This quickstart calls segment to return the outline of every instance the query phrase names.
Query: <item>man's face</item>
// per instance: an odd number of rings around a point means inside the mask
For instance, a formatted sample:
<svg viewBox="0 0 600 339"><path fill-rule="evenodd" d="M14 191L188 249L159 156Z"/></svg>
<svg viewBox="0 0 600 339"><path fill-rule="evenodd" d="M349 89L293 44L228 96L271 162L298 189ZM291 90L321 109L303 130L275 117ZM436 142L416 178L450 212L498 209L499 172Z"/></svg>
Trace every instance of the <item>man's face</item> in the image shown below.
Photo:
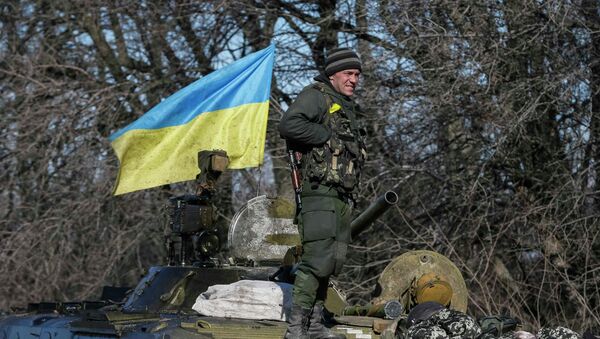
<svg viewBox="0 0 600 339"><path fill-rule="evenodd" d="M349 69L347 70L343 70L333 74L329 78L332 85L335 90L340 93L347 96L352 96L356 87L357 87L359 81L359 77L361 73L359 69Z"/></svg>

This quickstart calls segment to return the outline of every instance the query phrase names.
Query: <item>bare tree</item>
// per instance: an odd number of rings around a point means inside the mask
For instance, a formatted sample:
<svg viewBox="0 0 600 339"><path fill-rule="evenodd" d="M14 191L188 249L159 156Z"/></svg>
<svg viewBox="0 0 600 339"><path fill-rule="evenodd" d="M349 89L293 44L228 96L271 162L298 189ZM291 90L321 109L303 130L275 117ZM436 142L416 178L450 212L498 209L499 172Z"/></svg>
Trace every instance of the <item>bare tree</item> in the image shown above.
<svg viewBox="0 0 600 339"><path fill-rule="evenodd" d="M471 314L511 313L533 328L556 322L578 329L599 328L600 207L598 179L600 82L598 2L590 0L565 1L446 1L333 0L311 1L268 0L147 2L95 1L83 3L15 0L0 4L0 159L2 192L0 196L0 276L8 277L0 288L0 308L22 305L31 300L89 298L104 284L132 285L147 266L162 261L161 209L167 197L193 189L188 182L117 197L110 195L118 164L106 138L147 111L160 100L206 74L273 42L277 47L266 148L267 160L261 171L251 169L226 175L217 199L224 225L233 214L236 206L257 192L292 196L283 144L277 132L278 120L295 95L317 75L328 50L341 45L357 49L364 60L364 81L357 96L366 115L361 118L369 133L369 158L358 197L358 210L391 186L401 193L401 205L376 223L372 231L356 238L349 264L339 279L353 302L368 302L378 274L392 258L411 249L431 249L445 254L457 264L469 284Z"/></svg>

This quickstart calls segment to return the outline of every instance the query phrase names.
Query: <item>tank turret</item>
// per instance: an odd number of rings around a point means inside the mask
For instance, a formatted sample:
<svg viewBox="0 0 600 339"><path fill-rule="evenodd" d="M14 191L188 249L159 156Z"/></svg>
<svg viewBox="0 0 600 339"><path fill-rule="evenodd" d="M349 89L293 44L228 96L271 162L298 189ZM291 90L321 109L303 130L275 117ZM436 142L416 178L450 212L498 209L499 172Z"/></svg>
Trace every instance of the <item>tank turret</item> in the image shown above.
<svg viewBox="0 0 600 339"><path fill-rule="evenodd" d="M121 311L128 313L174 313L181 312L194 313L192 307L199 294L207 290L209 286L220 284L229 284L244 279L253 279L266 280L278 267L260 267L237 265L223 256L223 242L215 225L216 215L212 202L212 198L216 191L216 182L229 163L227 155L224 151L201 151L198 155L198 165L201 173L197 176L197 194L170 198L167 209L168 219L165 231L165 244L167 251L167 266L152 266L125 301Z"/></svg>

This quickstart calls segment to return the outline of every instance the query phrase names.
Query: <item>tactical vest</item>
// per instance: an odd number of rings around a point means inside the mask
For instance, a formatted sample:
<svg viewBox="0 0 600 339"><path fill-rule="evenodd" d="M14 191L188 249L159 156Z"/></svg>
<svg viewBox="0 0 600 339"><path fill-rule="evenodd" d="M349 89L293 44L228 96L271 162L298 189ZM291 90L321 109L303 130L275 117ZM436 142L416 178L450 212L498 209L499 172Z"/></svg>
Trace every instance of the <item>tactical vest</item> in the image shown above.
<svg viewBox="0 0 600 339"><path fill-rule="evenodd" d="M327 105L327 110L320 121L331 130L332 134L329 140L322 147L315 147L303 157L303 176L312 184L321 184L334 187L341 193L351 193L358 184L362 168L366 158L366 151L363 137L358 125L353 107L346 107L335 98L325 84L317 83L311 85L324 95Z"/></svg>

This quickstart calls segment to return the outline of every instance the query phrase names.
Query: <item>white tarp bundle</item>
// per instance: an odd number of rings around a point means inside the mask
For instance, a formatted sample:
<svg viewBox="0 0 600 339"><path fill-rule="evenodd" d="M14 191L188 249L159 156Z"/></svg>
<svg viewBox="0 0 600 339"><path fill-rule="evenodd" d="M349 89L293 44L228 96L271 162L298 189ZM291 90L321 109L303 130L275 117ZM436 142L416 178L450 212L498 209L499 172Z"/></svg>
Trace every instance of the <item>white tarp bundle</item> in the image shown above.
<svg viewBox="0 0 600 339"><path fill-rule="evenodd" d="M243 280L227 285L214 285L209 287L206 292L200 294L192 308L196 311L203 315L209 316L239 318L248 319L263 319L285 321L292 304L292 291L293 285L285 283L278 283L269 281L249 280Z"/></svg>

